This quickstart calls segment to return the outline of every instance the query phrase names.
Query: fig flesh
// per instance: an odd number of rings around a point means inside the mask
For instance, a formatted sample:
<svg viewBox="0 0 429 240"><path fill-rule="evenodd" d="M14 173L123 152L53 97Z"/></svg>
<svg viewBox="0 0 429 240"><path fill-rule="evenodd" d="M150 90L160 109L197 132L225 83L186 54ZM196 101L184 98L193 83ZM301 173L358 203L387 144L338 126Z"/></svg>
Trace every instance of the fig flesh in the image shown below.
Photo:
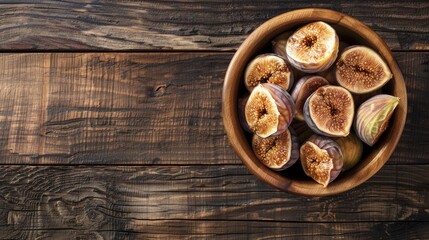
<svg viewBox="0 0 429 240"><path fill-rule="evenodd" d="M248 64L245 71L245 85L248 90L251 91L259 84L264 83L270 83L275 84L287 91L293 84L293 75L285 59L275 54L263 54L259 55Z"/></svg>
<svg viewBox="0 0 429 240"><path fill-rule="evenodd" d="M286 44L286 52L288 60L292 66L304 72L309 73L321 72L329 68L335 61L337 57L339 49L339 39L334 29L326 23L320 21L307 24L299 29L290 36Z"/></svg>
<svg viewBox="0 0 429 240"><path fill-rule="evenodd" d="M292 99L288 93L274 84L265 83L261 84L254 88L250 95L245 107L245 119L251 131L261 137L265 138L274 135L282 134L285 131L292 121L295 107Z"/></svg>
<svg viewBox="0 0 429 240"><path fill-rule="evenodd" d="M297 138L292 130L287 129L286 131L281 134L277 136L273 136L265 138L262 138L255 134L252 139L252 147L257 158L265 165L271 169L277 171L281 171L286 169L294 164L298 160L299 156L299 146Z"/></svg>
<svg viewBox="0 0 429 240"><path fill-rule="evenodd" d="M358 94L370 92L380 88L388 82L393 76L389 68L382 58L373 50L365 46L351 46L346 48L337 61L335 73L338 84L343 87L354 93L358 93Z"/></svg>
<svg viewBox="0 0 429 240"><path fill-rule="evenodd" d="M353 122L354 112L354 103L353 98L350 92L343 88L338 86L327 85L319 88L309 97L307 99L304 105L304 118L309 127L316 133L327 136L336 137L342 137L348 135Z"/></svg>
<svg viewBox="0 0 429 240"><path fill-rule="evenodd" d="M331 139L327 137L319 135L313 135L301 146L300 151L300 160L304 171L306 175L314 179L318 183L323 185L323 187L327 187L329 183L336 179L341 171L343 164L343 155L341 150L337 143Z"/></svg>

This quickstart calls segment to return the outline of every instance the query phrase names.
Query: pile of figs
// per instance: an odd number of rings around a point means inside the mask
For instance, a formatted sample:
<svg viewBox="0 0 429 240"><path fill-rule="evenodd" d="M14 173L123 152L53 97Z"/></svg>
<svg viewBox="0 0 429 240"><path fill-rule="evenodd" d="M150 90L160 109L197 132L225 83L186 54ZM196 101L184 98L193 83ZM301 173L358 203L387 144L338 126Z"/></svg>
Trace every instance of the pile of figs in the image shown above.
<svg viewBox="0 0 429 240"><path fill-rule="evenodd" d="M264 165L276 171L285 170L299 161L305 174L326 188L342 172L354 167L362 157L364 145L373 146L385 130L389 120L399 102L399 98L383 93L381 89L392 77L391 71L380 55L367 46L357 45L348 46L340 40L334 28L324 22L319 21L302 26L294 32L285 32L272 41L273 52L260 54L249 62L244 73L244 84L248 91L238 101L239 116L242 127L251 134L251 145L256 156ZM299 77L296 82L293 77Z"/></svg>

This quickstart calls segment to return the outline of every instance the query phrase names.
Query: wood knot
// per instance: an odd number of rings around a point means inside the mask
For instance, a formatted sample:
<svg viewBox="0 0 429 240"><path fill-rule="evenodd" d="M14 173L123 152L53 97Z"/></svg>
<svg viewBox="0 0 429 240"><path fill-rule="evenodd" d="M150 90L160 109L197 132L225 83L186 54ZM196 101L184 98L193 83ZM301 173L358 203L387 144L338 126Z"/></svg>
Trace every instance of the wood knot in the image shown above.
<svg viewBox="0 0 429 240"><path fill-rule="evenodd" d="M70 227L83 227L98 226L102 225L105 219L105 215L99 210L106 207L105 201L95 198L85 198L84 200L77 202L67 202L60 200L56 201L53 206L56 211L61 219L61 224L64 224Z"/></svg>
<svg viewBox="0 0 429 240"><path fill-rule="evenodd" d="M155 87L154 94L154 96L161 96L165 94L166 92L166 88L167 90L168 85L164 84L163 85L159 85Z"/></svg>

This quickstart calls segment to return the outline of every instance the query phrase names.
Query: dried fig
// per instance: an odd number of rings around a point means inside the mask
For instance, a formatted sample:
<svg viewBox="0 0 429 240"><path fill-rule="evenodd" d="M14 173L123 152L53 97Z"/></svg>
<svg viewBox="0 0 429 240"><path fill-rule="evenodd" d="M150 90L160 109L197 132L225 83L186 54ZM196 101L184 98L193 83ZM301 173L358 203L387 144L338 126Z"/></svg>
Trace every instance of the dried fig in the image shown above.
<svg viewBox="0 0 429 240"><path fill-rule="evenodd" d="M246 68L245 73L245 84L246 88L250 91L260 83L270 83L275 84L287 91L293 84L293 75L285 59L277 55L273 54L263 54L258 56L250 62Z"/></svg>
<svg viewBox="0 0 429 240"><path fill-rule="evenodd" d="M265 83L261 84L254 88L250 95L245 107L245 115L246 121L251 131L261 137L265 138L274 135L282 134L285 131L292 121L295 107L292 99L288 93L274 84Z"/></svg>
<svg viewBox="0 0 429 240"><path fill-rule="evenodd" d="M389 68L382 58L373 50L365 46L351 46L346 48L339 58L336 64L336 79L339 85L354 93L358 93L358 94L370 92L380 88L388 82L393 76Z"/></svg>
<svg viewBox="0 0 429 240"><path fill-rule="evenodd" d="M299 156L299 146L297 138L292 130L288 129L281 134L277 136L273 136L265 138L262 138L255 134L252 139L252 147L257 157L263 164L272 169L276 171L284 170L291 166L298 160Z"/></svg>
<svg viewBox="0 0 429 240"><path fill-rule="evenodd" d="M338 86L327 85L319 88L309 97L307 99L304 105L304 118L309 127L316 133L327 136L338 137L346 136L349 134L351 126L353 122L354 112L354 103L353 98L350 92L343 88Z"/></svg>
<svg viewBox="0 0 429 240"><path fill-rule="evenodd" d="M304 171L306 175L314 179L318 183L323 185L323 187L327 187L329 183L336 179L341 171L343 164L343 155L341 150L337 143L328 137L317 135L313 135L301 146L300 151L300 160Z"/></svg>
<svg viewBox="0 0 429 240"><path fill-rule="evenodd" d="M311 73L320 72L329 68L335 61L337 57L339 49L339 39L334 29L326 23L320 21L308 24L300 28L289 37L286 46L286 52L288 60L294 67L304 72Z"/></svg>

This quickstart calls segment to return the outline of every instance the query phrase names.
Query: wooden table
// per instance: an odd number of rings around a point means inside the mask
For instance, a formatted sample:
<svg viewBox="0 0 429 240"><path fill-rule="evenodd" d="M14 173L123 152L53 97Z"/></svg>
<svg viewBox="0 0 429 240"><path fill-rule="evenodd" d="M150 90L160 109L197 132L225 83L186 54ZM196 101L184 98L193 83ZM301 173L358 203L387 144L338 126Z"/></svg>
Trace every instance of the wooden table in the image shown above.
<svg viewBox="0 0 429 240"><path fill-rule="evenodd" d="M425 1L316 1L224 1L86 1L71 0L66 2L52 1L3 1L0 5L0 194L0 239L144 239L155 238L228 239L259 238L368 239L429 239L429 3ZM409 98L408 117L401 141L388 163L369 181L350 191L332 197L310 198L280 192L261 182L248 172L231 148L223 128L221 112L221 95L225 71L235 51L244 39L260 24L270 18L293 9L308 7L329 8L349 14L373 28L388 43L405 77Z"/></svg>

